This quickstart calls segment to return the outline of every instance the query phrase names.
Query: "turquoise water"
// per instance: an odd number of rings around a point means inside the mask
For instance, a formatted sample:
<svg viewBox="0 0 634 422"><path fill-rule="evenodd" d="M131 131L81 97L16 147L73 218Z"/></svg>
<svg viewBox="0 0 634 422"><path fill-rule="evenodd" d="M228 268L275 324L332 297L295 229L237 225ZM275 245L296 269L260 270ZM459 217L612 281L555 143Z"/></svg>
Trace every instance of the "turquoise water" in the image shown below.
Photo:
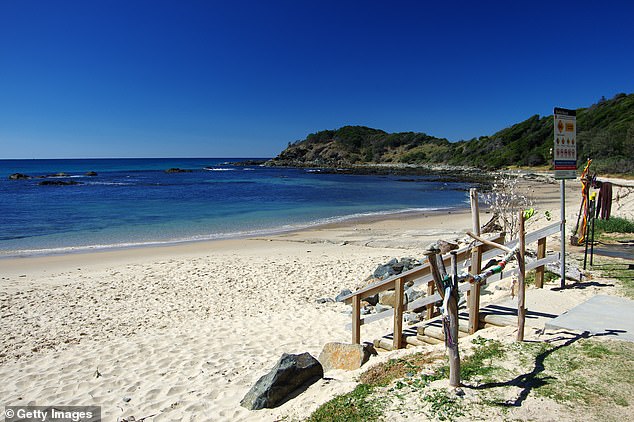
<svg viewBox="0 0 634 422"><path fill-rule="evenodd" d="M196 158L192 159L97 159L75 160L0 160L0 256L11 256L55 253L237 237L288 230L358 217L409 211L442 209L463 206L468 199L469 184L437 182L425 177L380 176L328 174L302 169L273 168L258 166L238 167L226 163L245 159ZM43 186L38 183L45 181L75 181L77 185L57 186ZM27 180L9 180L8 175L21 172L33 177ZM176 167L192 172L168 174L164 170ZM40 178L61 172L69 176ZM87 171L96 171L98 176L85 176Z"/></svg>

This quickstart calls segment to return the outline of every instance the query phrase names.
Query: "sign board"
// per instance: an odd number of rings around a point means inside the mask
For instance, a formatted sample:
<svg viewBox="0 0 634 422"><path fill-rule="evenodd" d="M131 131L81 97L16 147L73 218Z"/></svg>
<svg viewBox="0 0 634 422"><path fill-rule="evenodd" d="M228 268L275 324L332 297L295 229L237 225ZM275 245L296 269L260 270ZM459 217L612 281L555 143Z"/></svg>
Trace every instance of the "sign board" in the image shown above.
<svg viewBox="0 0 634 422"><path fill-rule="evenodd" d="M554 110L554 144L553 153L554 161L555 179L575 179L577 176L576 172L577 168L577 153L576 130L576 110L565 109L556 107Z"/></svg>

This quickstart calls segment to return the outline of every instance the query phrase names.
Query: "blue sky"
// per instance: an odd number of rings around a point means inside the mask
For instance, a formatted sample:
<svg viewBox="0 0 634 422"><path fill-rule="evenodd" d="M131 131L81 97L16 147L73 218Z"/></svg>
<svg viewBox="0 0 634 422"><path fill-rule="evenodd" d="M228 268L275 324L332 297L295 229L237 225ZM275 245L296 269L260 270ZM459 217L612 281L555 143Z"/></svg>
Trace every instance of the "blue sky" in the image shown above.
<svg viewBox="0 0 634 422"><path fill-rule="evenodd" d="M456 141L493 133L536 114L549 115L554 106L574 108L589 106L603 96L634 92L634 4L630 1L592 2L547 2L307 1L60 1L0 0L0 158L159 157L264 157L276 155L288 142L303 138L309 133L350 124L364 125L390 131L419 131Z"/></svg>

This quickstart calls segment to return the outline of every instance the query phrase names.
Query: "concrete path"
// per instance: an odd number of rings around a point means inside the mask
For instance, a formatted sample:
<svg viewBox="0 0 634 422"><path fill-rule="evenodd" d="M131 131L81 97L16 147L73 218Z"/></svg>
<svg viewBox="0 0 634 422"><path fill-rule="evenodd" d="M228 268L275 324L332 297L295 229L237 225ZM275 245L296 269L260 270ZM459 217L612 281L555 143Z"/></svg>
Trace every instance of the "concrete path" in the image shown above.
<svg viewBox="0 0 634 422"><path fill-rule="evenodd" d="M573 330L582 332L586 331L592 334L606 335L612 338L634 342L634 301L624 298L614 296L598 295L591 298L550 321L546 322L545 328L554 330L563 329Z"/></svg>

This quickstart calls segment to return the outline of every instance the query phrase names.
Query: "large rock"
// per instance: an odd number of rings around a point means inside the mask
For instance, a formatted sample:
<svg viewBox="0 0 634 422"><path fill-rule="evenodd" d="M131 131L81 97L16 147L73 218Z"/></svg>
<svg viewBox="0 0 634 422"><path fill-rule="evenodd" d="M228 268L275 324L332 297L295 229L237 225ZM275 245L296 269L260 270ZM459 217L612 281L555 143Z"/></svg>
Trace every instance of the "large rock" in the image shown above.
<svg viewBox="0 0 634 422"><path fill-rule="evenodd" d="M394 290L388 290L390 291L386 291L379 293L379 304L387 306L394 308L395 306L395 301L396 297L395 292ZM408 303L408 296L404 295L403 301L404 305Z"/></svg>
<svg viewBox="0 0 634 422"><path fill-rule="evenodd" d="M368 361L372 352L367 345L340 343L336 342L332 342L324 345L323 349L318 358L325 371L333 369L354 370L359 368Z"/></svg>
<svg viewBox="0 0 634 422"><path fill-rule="evenodd" d="M241 405L250 410L256 410L264 408L273 408L283 403L289 396L289 395L297 390L304 389L323 377L323 368L319 361L315 359L311 354L305 353L297 355L284 353L273 369L267 374L261 377L247 393L241 401Z"/></svg>
<svg viewBox="0 0 634 422"><path fill-rule="evenodd" d="M13 173L15 174L11 174L9 177L10 180L23 180L30 179L31 177L25 174L19 173Z"/></svg>
<svg viewBox="0 0 634 422"><path fill-rule="evenodd" d="M51 180L50 180L46 180L39 182L38 185L47 186L66 186L77 185L81 184L81 183L74 181Z"/></svg>
<svg viewBox="0 0 634 422"><path fill-rule="evenodd" d="M174 168L170 168L166 170L165 169L165 173L190 173L193 171L188 169Z"/></svg>
<svg viewBox="0 0 634 422"><path fill-rule="evenodd" d="M352 294L352 292L351 290L346 288L346 289L341 290L341 292L335 297L335 301L338 302L343 302L343 298Z"/></svg>
<svg viewBox="0 0 634 422"><path fill-rule="evenodd" d="M377 279L382 280L387 278L395 274L396 274L391 264L389 263L387 264L381 265L376 268L373 274L373 277ZM395 265L396 263L396 259L394 263Z"/></svg>
<svg viewBox="0 0 634 422"><path fill-rule="evenodd" d="M448 253L453 250L455 250L459 248L457 244L455 243L449 242L442 240L438 240L436 243L437 247L440 249L440 253L444 254Z"/></svg>

